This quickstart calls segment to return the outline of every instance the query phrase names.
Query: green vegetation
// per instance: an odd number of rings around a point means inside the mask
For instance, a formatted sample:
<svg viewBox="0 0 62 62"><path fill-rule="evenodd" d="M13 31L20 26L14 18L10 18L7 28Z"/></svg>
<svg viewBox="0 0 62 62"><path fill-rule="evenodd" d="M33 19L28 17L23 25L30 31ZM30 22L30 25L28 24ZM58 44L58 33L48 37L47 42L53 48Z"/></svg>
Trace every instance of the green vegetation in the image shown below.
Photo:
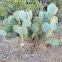
<svg viewBox="0 0 62 62"><path fill-rule="evenodd" d="M62 1L62 0L46 0L50 3L53 3L57 5L58 8L61 8L62 3L61 5Z"/></svg>
<svg viewBox="0 0 62 62"><path fill-rule="evenodd" d="M27 10L32 10L32 11L35 17L36 16L37 16L39 12L40 9L41 11L42 7L42 2L38 2L37 0L1 0L0 3L0 19L2 19L6 18L10 15L11 15L16 11L20 10L24 10L29 11Z"/></svg>
<svg viewBox="0 0 62 62"><path fill-rule="evenodd" d="M53 40L52 37L53 33L57 33L56 34L60 33L60 27L58 25L58 20L57 16L54 15L56 14L58 10L58 6L57 8L56 5L52 3L50 4L49 4L46 13L45 11L41 11L39 12L39 16L34 17L34 18L32 21L33 15L31 10L27 11L25 11L23 10L14 12L13 15L8 17L9 18L4 19L3 24L3 30L0 31L0 33L1 35L6 37L7 40L11 40L11 38L19 36L20 38L21 36L22 41L21 46L25 45L24 44L24 39L31 38L34 42L36 39L36 42L41 41L42 41L44 44L46 40L48 44L49 43L50 43L54 46L59 45L59 41L56 39ZM4 34L1 34L2 33Z"/></svg>
<svg viewBox="0 0 62 62"><path fill-rule="evenodd" d="M56 15L58 17L59 21L62 21L62 0L47 0L46 4L47 3L46 7L47 5L48 7L48 4L52 3L56 4L59 9ZM44 1L45 3L45 0Z"/></svg>

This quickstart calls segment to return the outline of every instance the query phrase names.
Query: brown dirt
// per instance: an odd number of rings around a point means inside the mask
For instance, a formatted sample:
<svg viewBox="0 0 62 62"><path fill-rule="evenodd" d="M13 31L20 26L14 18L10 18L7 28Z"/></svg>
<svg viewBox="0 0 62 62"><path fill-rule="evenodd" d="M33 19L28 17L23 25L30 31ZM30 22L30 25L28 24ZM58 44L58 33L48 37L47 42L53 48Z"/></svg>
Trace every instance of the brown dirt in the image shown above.
<svg viewBox="0 0 62 62"><path fill-rule="evenodd" d="M54 33L53 38L53 39L56 38L58 38L60 42L60 45L55 47L46 47L46 45L41 43L41 42L37 44L37 47L35 49L31 46L33 46L33 43L31 42L26 42L25 40L25 45L22 47L20 46L21 40L19 37L15 38L12 38L14 39L7 41L9 40L7 40L3 37L0 35L0 62L62 62L62 30L59 34L55 35ZM3 23L0 23L0 28L2 25L1 24ZM61 24L60 23L60 25L61 25Z"/></svg>

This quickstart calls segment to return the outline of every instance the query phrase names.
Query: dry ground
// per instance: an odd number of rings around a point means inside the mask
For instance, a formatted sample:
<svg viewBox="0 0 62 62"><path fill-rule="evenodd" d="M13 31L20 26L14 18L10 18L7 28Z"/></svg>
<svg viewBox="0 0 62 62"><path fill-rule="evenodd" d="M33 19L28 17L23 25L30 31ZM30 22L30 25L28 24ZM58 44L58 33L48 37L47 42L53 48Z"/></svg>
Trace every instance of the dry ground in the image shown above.
<svg viewBox="0 0 62 62"><path fill-rule="evenodd" d="M0 37L0 62L62 62L62 30L61 33L60 33L56 35L54 33L53 38L53 39L56 38L58 38L60 42L60 45L55 47L45 47L47 46L42 44L42 43L34 49L32 48L33 44L34 43L29 42L31 43L28 42L28 44L25 40L25 46L22 47L20 46L21 40L19 37L15 38L12 38L14 39L7 41L9 40L5 40L5 38L1 36ZM0 28L2 28L2 24L0 21ZM58 23L61 25L62 23ZM35 50L35 51L34 52L34 50Z"/></svg>

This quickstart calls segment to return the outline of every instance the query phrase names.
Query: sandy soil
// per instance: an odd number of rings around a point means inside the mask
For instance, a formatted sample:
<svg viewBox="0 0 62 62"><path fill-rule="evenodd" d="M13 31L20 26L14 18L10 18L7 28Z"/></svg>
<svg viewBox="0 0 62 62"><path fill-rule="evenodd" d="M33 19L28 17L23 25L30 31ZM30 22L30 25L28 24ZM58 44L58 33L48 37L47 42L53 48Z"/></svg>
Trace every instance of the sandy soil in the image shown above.
<svg viewBox="0 0 62 62"><path fill-rule="evenodd" d="M49 46L48 48L45 44L40 43L40 45L36 45L38 46L34 49L32 46L34 45L32 44L34 43L25 41L25 45L22 47L20 46L21 40L19 37L15 38L12 38L14 39L7 41L9 40L7 40L3 37L0 35L0 62L62 62L62 30L60 33L55 35L54 33L53 38L53 39L56 38L58 38L60 42L60 45L55 47L50 46L52 47ZM2 27L2 23L0 23L0 27ZM60 23L59 25L61 25Z"/></svg>

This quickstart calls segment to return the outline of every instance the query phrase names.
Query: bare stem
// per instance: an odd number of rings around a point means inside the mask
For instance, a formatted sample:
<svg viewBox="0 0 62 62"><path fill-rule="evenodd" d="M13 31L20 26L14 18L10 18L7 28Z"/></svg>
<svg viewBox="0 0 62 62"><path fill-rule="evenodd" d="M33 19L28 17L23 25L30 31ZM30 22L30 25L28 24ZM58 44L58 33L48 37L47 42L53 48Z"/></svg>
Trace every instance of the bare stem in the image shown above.
<svg viewBox="0 0 62 62"><path fill-rule="evenodd" d="M23 33L21 39L22 37L22 44L24 42Z"/></svg>

